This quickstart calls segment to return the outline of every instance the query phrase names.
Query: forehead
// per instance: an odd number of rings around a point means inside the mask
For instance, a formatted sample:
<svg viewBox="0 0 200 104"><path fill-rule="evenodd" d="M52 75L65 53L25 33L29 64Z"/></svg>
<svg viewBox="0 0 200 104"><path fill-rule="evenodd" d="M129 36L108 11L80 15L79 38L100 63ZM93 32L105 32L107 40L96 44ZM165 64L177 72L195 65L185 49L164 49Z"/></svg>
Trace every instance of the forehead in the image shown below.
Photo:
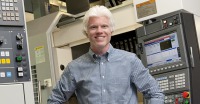
<svg viewBox="0 0 200 104"><path fill-rule="evenodd" d="M99 23L105 24L109 23L109 18L104 16L97 16L99 17L94 16L93 17L89 17L89 19L88 24L92 24Z"/></svg>

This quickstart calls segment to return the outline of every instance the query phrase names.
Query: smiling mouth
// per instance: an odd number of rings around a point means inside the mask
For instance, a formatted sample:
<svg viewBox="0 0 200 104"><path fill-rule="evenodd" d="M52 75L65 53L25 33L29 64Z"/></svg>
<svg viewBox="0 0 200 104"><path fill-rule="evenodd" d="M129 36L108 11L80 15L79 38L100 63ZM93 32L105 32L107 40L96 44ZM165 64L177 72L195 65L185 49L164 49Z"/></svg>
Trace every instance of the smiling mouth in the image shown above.
<svg viewBox="0 0 200 104"><path fill-rule="evenodd" d="M99 36L95 37L95 39L104 39L106 37L104 36Z"/></svg>

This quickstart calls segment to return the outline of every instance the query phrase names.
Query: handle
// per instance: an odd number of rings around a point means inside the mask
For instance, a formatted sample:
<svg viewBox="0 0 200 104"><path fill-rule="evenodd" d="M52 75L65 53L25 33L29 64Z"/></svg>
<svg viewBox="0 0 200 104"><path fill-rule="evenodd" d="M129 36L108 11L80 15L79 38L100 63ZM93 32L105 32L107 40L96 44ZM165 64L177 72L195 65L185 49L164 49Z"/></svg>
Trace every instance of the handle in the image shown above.
<svg viewBox="0 0 200 104"><path fill-rule="evenodd" d="M42 102L41 91L41 83L42 82L38 81L38 103L41 104L42 104L41 100Z"/></svg>
<svg viewBox="0 0 200 104"><path fill-rule="evenodd" d="M190 47L190 53L191 65L193 67L195 67L193 54L193 49L194 48Z"/></svg>
<svg viewBox="0 0 200 104"><path fill-rule="evenodd" d="M139 43L138 45L138 49L140 52L140 54L143 54L143 48L142 43Z"/></svg>

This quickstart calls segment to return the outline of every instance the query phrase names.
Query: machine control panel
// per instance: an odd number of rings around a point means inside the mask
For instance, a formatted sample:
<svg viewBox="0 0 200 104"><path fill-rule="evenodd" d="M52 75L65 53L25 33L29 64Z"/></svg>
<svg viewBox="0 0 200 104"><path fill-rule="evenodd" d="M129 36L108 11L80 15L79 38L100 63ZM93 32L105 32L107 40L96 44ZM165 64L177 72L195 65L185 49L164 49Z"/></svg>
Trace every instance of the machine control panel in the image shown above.
<svg viewBox="0 0 200 104"><path fill-rule="evenodd" d="M29 81L31 80L30 76L29 61L28 55L27 40L25 26L23 8L23 1L21 0L0 0L0 83L11 82L18 82Z"/></svg>
<svg viewBox="0 0 200 104"><path fill-rule="evenodd" d="M188 78L188 73L186 69L184 70L179 70L172 72L162 74L156 75L154 76L156 80L157 80L162 91L164 91L166 93L170 93L176 91L188 90L189 86L189 84L188 79L185 78Z"/></svg>
<svg viewBox="0 0 200 104"><path fill-rule="evenodd" d="M180 22L180 17L178 15L174 15L174 16L162 19L163 30L164 29L165 29L179 24Z"/></svg>
<svg viewBox="0 0 200 104"><path fill-rule="evenodd" d="M25 33L24 28L20 27L11 27L7 28L4 28L0 29L5 31L0 31L1 37L0 35L0 39L2 42L0 46L0 83L7 82L15 82L26 81L30 81L30 77L29 64L28 56L27 51L28 53L26 42L26 37Z"/></svg>
<svg viewBox="0 0 200 104"><path fill-rule="evenodd" d="M165 100L165 104L198 104L200 100L199 97L200 95L199 90L200 86L198 78L200 70L199 69L200 65L199 62L199 49L197 36L198 36L196 29L197 28L195 22L199 20L199 18L194 18L195 16L187 11L183 10L178 11L174 12L157 17L146 21L153 21L151 22L144 22L143 26L137 30L138 42L142 48L138 48L138 55L140 56L143 63L149 70L152 75L157 81L161 89L164 93L166 95Z"/></svg>
<svg viewBox="0 0 200 104"><path fill-rule="evenodd" d="M34 99L33 85L31 77L31 72L30 67L28 47L28 39L26 31L26 26L24 18L24 1L22 0L0 0L0 86L1 92L0 94L1 104L35 104ZM17 95L12 93L16 93L17 90Z"/></svg>

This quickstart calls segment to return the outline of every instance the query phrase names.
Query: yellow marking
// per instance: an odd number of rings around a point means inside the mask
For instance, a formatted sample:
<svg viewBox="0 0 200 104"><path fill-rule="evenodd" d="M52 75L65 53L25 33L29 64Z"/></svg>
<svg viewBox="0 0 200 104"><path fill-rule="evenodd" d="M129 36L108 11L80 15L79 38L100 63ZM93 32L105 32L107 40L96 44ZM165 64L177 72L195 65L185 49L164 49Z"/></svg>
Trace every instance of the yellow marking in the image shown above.
<svg viewBox="0 0 200 104"><path fill-rule="evenodd" d="M2 64L5 64L6 62L6 60L4 59L2 59Z"/></svg>
<svg viewBox="0 0 200 104"><path fill-rule="evenodd" d="M44 48L44 46L39 46L34 48L35 51L40 50Z"/></svg>
<svg viewBox="0 0 200 104"><path fill-rule="evenodd" d="M6 59L6 63L9 64L10 64L10 59Z"/></svg>

